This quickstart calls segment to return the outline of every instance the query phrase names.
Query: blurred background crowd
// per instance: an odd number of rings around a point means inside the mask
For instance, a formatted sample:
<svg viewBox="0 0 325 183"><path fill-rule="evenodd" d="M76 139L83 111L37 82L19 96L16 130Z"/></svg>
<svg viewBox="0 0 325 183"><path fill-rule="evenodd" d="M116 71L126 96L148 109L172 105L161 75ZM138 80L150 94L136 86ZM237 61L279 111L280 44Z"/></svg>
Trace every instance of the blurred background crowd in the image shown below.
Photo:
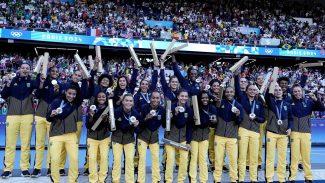
<svg viewBox="0 0 325 183"><path fill-rule="evenodd" d="M8 1L0 0L0 27L23 29L29 29L69 33L84 34L90 29L97 29L102 36L147 39L169 39L174 38L180 40L218 44L237 45L262 45L261 38L270 38L280 40L280 46L286 49L295 48L325 49L325 8L321 0L300 0L299 2L291 0L247 0L243 1L231 0L223 0L213 1L213 7L209 0L196 1L188 0L168 0L164 1L144 0L42 0L16 0ZM165 21L162 25L152 25L147 21ZM167 21L169 26L165 26ZM244 28L246 32L241 31Z"/></svg>

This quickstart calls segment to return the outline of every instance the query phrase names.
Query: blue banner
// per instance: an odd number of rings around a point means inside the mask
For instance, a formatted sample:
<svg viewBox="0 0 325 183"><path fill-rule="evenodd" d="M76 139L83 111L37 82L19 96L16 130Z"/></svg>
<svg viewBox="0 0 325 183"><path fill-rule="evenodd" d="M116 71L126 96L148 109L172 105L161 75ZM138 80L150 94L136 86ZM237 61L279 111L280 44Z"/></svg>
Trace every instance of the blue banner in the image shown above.
<svg viewBox="0 0 325 183"><path fill-rule="evenodd" d="M237 27L237 32L239 32L246 35L250 34L254 34L255 33L257 35L261 34L260 33L260 29L258 28L244 27Z"/></svg>
<svg viewBox="0 0 325 183"><path fill-rule="evenodd" d="M279 54L279 49L277 48L270 48L260 47L259 50L259 54L261 55L274 56L278 56Z"/></svg>
<svg viewBox="0 0 325 183"><path fill-rule="evenodd" d="M300 49L294 49L290 50L280 49L279 54L279 56L284 56L301 57L320 57L322 56L324 59L325 54L323 53L321 54L321 51L320 50L316 50Z"/></svg>
<svg viewBox="0 0 325 183"><path fill-rule="evenodd" d="M16 39L31 40L31 32L29 31L20 30L10 29L2 29L1 37L4 38L12 39Z"/></svg>
<svg viewBox="0 0 325 183"><path fill-rule="evenodd" d="M80 35L43 32L33 31L27 31L11 29L0 29L0 38L17 39L38 41L51 42L55 42L75 44L92 45L96 45L114 47L128 47L131 43L136 48L150 49L150 44L152 40L129 39L121 38L100 37ZM256 47L252 46L243 46L221 45L209 44L189 43L187 47L184 48L180 51L183 51L213 53L238 54L252 55L277 56L295 57L318 58L325 58L325 50L319 50L297 49L285 50L281 48ZM155 41L156 49L166 49L170 42L168 41ZM176 42L175 47L185 43Z"/></svg>
<svg viewBox="0 0 325 183"><path fill-rule="evenodd" d="M68 34L53 33L47 32L38 32L34 31L36 32L32 32L31 36L31 40L40 41L55 42L59 42L76 44L80 44L87 43L91 42L94 38L95 37L89 36L80 35Z"/></svg>
<svg viewBox="0 0 325 183"><path fill-rule="evenodd" d="M261 38L260 41L260 45L269 46L279 46L280 44L280 39L274 38Z"/></svg>
<svg viewBox="0 0 325 183"><path fill-rule="evenodd" d="M161 21L149 20L145 20L145 24L149 25L150 28L152 28L156 26L160 27L158 28L162 28L164 27L168 29L173 27L173 22L171 21Z"/></svg>

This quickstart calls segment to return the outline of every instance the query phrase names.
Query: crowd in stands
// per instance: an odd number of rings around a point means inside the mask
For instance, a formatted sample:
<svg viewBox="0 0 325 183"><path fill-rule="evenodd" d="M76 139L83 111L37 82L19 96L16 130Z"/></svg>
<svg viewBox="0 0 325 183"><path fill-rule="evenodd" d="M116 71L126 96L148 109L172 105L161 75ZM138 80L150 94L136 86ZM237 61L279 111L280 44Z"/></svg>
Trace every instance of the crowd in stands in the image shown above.
<svg viewBox="0 0 325 183"><path fill-rule="evenodd" d="M300 83L299 82L302 75L307 74L308 78L304 88L306 94L310 92L316 93L325 104L325 76L324 69L315 68L303 69L296 66L288 67L280 67L279 76L285 76L290 78L290 84ZM223 81L225 77L227 77L229 73L229 68L233 65L225 62L212 62L207 65L194 65L198 68L199 80L203 89L208 84L210 80L215 78ZM22 61L27 61L34 68L38 59L37 57L33 58L23 57L18 54L2 54L0 56L0 71L1 69L0 90L3 87L6 80L11 78L11 74L15 72ZM127 75L130 80L133 65L133 61L128 59L112 58L103 58L104 68L106 72L113 76L113 78L116 82L117 77L121 75ZM62 56L58 56L50 57L49 67L57 67L59 70L61 82L67 82L75 71L80 69L79 66L72 57L60 55ZM241 73L241 77L244 77L251 81L255 81L258 75L263 74L265 76L270 68L262 65L251 64L242 67ZM138 82L143 78L150 78L153 70L153 64L151 59L142 59L143 64L138 76ZM173 75L171 64L171 62L167 62L165 65L166 80L169 81L169 76ZM185 77L187 74L187 70L191 65L182 63L182 60L178 60L181 72ZM0 106L2 109L0 111L3 115L6 111L4 107L6 102L0 99ZM315 113L315 117L321 117L325 118L325 113L319 113ZM82 60L89 69L89 62L86 57ZM158 90L162 88L159 79L157 85Z"/></svg>
<svg viewBox="0 0 325 183"><path fill-rule="evenodd" d="M99 0L77 1L73 4L63 3L59 0L28 0L0 1L0 26L12 27L22 29L42 29L52 31L80 33L84 34L88 28L100 29L103 36L110 36L114 37L159 39L172 38L197 42L217 43L221 44L260 45L260 38L276 38L281 40L281 46L285 45L285 48L294 48L325 49L325 44L324 32L325 24L325 9L323 4L319 4L317 0L305 0L300 3L295 1L287 0L247 0L243 1L231 0L227 0L211 2L205 1L170 1L136 0L128 1ZM166 21L173 21L171 28L161 27L150 27L145 21L147 20ZM253 32L244 34L239 31L238 27L248 27L260 29L260 34ZM296 20L292 17L311 18L312 22L308 23Z"/></svg>

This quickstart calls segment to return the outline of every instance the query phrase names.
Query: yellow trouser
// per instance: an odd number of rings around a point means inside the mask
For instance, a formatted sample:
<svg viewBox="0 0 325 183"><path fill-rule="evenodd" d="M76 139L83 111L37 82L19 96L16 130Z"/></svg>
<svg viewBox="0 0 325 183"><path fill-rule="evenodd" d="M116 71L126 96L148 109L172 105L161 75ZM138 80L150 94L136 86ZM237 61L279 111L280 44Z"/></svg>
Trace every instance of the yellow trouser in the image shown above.
<svg viewBox="0 0 325 183"><path fill-rule="evenodd" d="M311 141L311 134L309 133L292 132L290 136L291 142L291 160L290 171L291 173L289 179L290 181L294 181L296 177L297 172L298 164L301 158L302 158L303 167L305 179L307 180L311 180L313 179L312 174L310 161Z"/></svg>
<svg viewBox="0 0 325 183"><path fill-rule="evenodd" d="M263 145L266 127L267 122L265 121L264 123L260 124L260 133L259 148L258 161L258 165L262 165L263 154L262 149L263 151Z"/></svg>
<svg viewBox="0 0 325 183"><path fill-rule="evenodd" d="M209 135L209 139L208 143L209 141L208 150L208 155L210 163L210 167L213 167L214 165L213 161L214 163L214 136L215 130L214 128L210 128Z"/></svg>
<svg viewBox="0 0 325 183"><path fill-rule="evenodd" d="M176 161L176 166L179 166L180 158L180 156L179 149L175 149ZM165 164L166 166L166 161L167 157L166 153L166 149L164 147L162 159L162 164Z"/></svg>
<svg viewBox="0 0 325 183"><path fill-rule="evenodd" d="M5 167L4 171L12 171L14 167L14 163L16 150L16 146L18 135L20 135L21 148L20 167L21 170L28 170L30 166L30 145L32 130L33 117L32 113L27 115L11 115L7 116L6 123L6 138L5 159L4 161Z"/></svg>
<svg viewBox="0 0 325 183"><path fill-rule="evenodd" d="M137 146L139 154L138 174L138 180L137 182L141 183L145 183L146 171L146 154L148 145L151 152L152 166L151 165L152 171L152 182L154 183L160 182L161 178L160 173L159 154L159 143L149 144L146 143L145 141L138 139L138 143Z"/></svg>
<svg viewBox="0 0 325 183"><path fill-rule="evenodd" d="M44 158L45 140L48 139L49 139L49 132L51 123L47 121L45 117L35 116L35 121L36 125L35 126L36 136L36 140L35 151L36 149L35 162L34 169L42 169L42 165ZM46 164L46 168L49 168L50 158L50 152L49 148L50 146L48 145Z"/></svg>
<svg viewBox="0 0 325 183"><path fill-rule="evenodd" d="M89 138L88 137L87 142L89 158L89 182L92 183L104 183L107 177L108 167L108 161L110 142L110 138L106 138L102 140L96 140ZM99 173L97 169L98 166L97 161L98 157L98 153L100 153L100 166Z"/></svg>
<svg viewBox="0 0 325 183"><path fill-rule="evenodd" d="M267 139L266 148L266 171L265 175L267 183L268 182L273 182L274 170L274 164L275 152L277 146L278 157L277 170L277 172L279 182L285 182L286 176L286 157L287 153L288 137L285 135L276 134L268 131L266 134Z"/></svg>
<svg viewBox="0 0 325 183"><path fill-rule="evenodd" d="M121 167L122 155L124 149L125 157L125 182L128 183L134 183L134 164L133 160L135 151L134 148L134 143L125 144L125 145L113 142L112 145L114 160L112 174L112 182L114 183L118 183L120 182L121 172Z"/></svg>
<svg viewBox="0 0 325 183"><path fill-rule="evenodd" d="M240 127L238 132L239 136L239 140L238 145L239 150L238 165L239 181L243 181L245 180L246 166L246 162L248 146L249 146L249 166L250 180L253 181L257 181L257 174L258 158L259 142L259 138L260 134Z"/></svg>
<svg viewBox="0 0 325 183"><path fill-rule="evenodd" d="M137 147L138 149L137 143L135 146L135 150L134 163L134 167L137 168L139 163L139 153Z"/></svg>
<svg viewBox="0 0 325 183"><path fill-rule="evenodd" d="M165 145L165 149L167 156L166 162L165 181L167 183L172 183L173 181L173 172L174 168L175 154L176 148L172 146L168 145ZM183 183L186 177L187 172L188 156L188 151L183 150L179 149L180 158L178 174L178 181L179 183ZM182 144L186 145L186 142L182 142Z"/></svg>
<svg viewBox="0 0 325 183"><path fill-rule="evenodd" d="M207 140L200 142L195 141L191 141L191 155L189 172L190 180L192 183L196 183L197 181L197 166L199 166L200 176L199 174L200 182L202 183L206 183L208 180L208 175L207 160L207 156L209 145L209 141Z"/></svg>
<svg viewBox="0 0 325 183"><path fill-rule="evenodd" d="M69 183L73 183L77 182L78 176L78 143L76 133L69 133L63 135L50 137L51 169L51 176L52 180L54 183L58 183L60 182L59 165L61 161L61 154L56 152L60 152L63 150L61 149L66 149L67 153L68 153L69 165Z"/></svg>
<svg viewBox="0 0 325 183"><path fill-rule="evenodd" d="M65 148L64 148L61 150L60 163L59 165L60 169L65 169L66 159L66 155L67 153ZM78 121L77 124L77 130L76 132L78 145L80 143L80 139L82 130L82 121ZM87 166L88 168L88 165Z"/></svg>
<svg viewBox="0 0 325 183"><path fill-rule="evenodd" d="M237 163L238 151L237 139L235 138L228 138L215 135L215 170L213 174L215 182L220 182L221 180L222 173L223 161L225 157L225 151L227 151L229 164L229 169L231 182L236 182L238 179Z"/></svg>

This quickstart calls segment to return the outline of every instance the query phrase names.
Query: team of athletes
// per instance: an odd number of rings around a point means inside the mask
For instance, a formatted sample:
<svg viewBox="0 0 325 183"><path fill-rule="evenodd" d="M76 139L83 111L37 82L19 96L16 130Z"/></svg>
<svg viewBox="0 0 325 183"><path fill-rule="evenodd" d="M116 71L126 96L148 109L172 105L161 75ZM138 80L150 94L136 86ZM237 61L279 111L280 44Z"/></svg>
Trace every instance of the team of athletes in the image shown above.
<svg viewBox="0 0 325 183"><path fill-rule="evenodd" d="M87 154L84 174L88 175L91 183L106 181L108 173L108 159L110 147L113 152L112 183L120 182L122 166L122 153L124 156L125 182L132 183L137 182L142 183L146 182L146 160L148 147L151 156L152 182L161 182L161 163L164 170L164 180L168 183L172 183L175 160L178 171L178 182L184 182L187 176L191 182L208 182L208 158L215 182L221 182L222 174L225 164L225 155L227 154L231 182L243 182L248 165L250 182L258 182L258 171L262 166L262 144L265 135L265 182L273 182L275 152L278 151L277 173L279 182L294 181L297 174L298 164L302 162L306 182L312 182L312 176L310 160L311 144L311 130L310 117L313 111L324 111L325 107L314 94L309 94L306 99L303 88L308 76L304 76L299 84L294 84L290 87L289 78L280 77L271 94L268 90L261 96L258 91L262 86L265 75L261 74L253 82L240 77L240 70L234 73L234 87L229 83L221 88L222 81L215 78L209 82L209 88L197 82L198 70L193 66L188 69L186 78L181 74L174 55L172 63L174 75L170 77L168 83L165 77L164 63L154 69L150 80L143 78L140 82L139 89L135 92L139 68L135 64L130 82L124 74L118 77L115 86L111 75L103 73L95 80L99 61L97 57L89 80L83 71L75 71L69 83L59 82L59 73L56 67L49 68L47 76L39 74L35 79L31 79L30 73L31 67L28 63L22 63L17 76L7 82L1 94L9 103L6 127L6 143L3 178L11 177L13 169L18 135L20 135L21 145L20 167L22 176L36 178L40 176L44 157L45 142L48 137L47 173L55 183L60 182L60 175L65 175L66 154L69 160L69 182L78 182L78 149L82 126L87 126ZM170 113L171 118L170 129L164 132L164 138L186 146L191 150L187 151L165 143L163 159L160 159L159 128L166 128L166 109L165 104L167 99L172 102ZM29 174L30 162L30 142L32 133L33 119L35 119L36 135L36 154L33 173ZM197 118L191 105L191 98L194 94L198 97L200 120L200 125L196 124ZM82 120L82 103L85 99L90 101L84 124ZM288 161L286 158L288 143L290 143L290 176L286 178L286 166ZM112 114L106 113L109 99L113 99L114 109L114 122L111 118ZM38 105L35 111L32 106L33 99L38 98ZM162 91L156 89L159 77ZM91 128L100 120L99 126L95 130ZM116 129L110 128L112 122L116 124ZM133 173L137 170L137 181ZM224 94L220 97L222 89Z"/></svg>

